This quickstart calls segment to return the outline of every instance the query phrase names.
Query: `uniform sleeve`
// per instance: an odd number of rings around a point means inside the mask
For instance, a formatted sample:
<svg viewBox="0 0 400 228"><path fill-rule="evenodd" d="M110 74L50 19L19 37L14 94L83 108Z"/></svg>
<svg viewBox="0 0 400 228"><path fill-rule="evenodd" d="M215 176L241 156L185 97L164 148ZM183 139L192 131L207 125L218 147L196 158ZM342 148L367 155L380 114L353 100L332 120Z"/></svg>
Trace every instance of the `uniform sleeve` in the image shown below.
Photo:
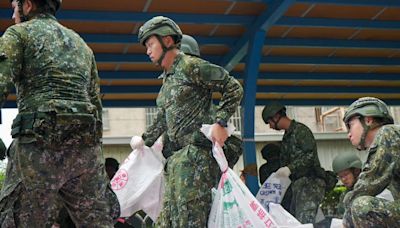
<svg viewBox="0 0 400 228"><path fill-rule="evenodd" d="M0 39L0 101L0 107L3 107L8 95L13 88L13 78L19 76L21 72L22 65L23 59L23 46L22 37L18 31L18 29L15 29L14 26L6 30L6 31Z"/></svg>
<svg viewBox="0 0 400 228"><path fill-rule="evenodd" d="M295 129L292 137L295 137L295 145L293 145L293 151L290 152L291 156L293 156L292 163L287 165L293 174L304 172L315 166L315 162L317 154L316 153L316 143L313 135L310 129L302 125L300 125Z"/></svg>
<svg viewBox="0 0 400 228"><path fill-rule="evenodd" d="M100 79L98 73L96 62L94 56L92 56L92 60L91 75L91 79L89 91L90 95L91 103L96 106L97 110L97 119L102 122L102 106L100 90Z"/></svg>
<svg viewBox="0 0 400 228"><path fill-rule="evenodd" d="M158 138L166 131L166 122L165 113L164 109L163 109L159 107L157 110L156 116L154 120L153 119L153 124L151 125L147 128L145 133L143 133L142 137L145 142L145 145L149 147L153 145Z"/></svg>
<svg viewBox="0 0 400 228"><path fill-rule="evenodd" d="M346 208L350 206L353 200L358 197L367 195L371 196L375 196L382 192L389 184L393 176L394 167L400 162L399 159L400 154L399 147L399 136L394 133L390 131L390 129L385 128L378 133L374 143L373 142L374 147L370 149L370 151L376 149L376 153L368 169L368 165L366 168L360 175L355 185L353 190L346 194L344 201Z"/></svg>
<svg viewBox="0 0 400 228"><path fill-rule="evenodd" d="M235 113L237 107L239 106L243 96L243 89L241 85L238 80L233 77L229 75L227 71L221 67L210 63L207 62L200 64L199 69L200 81L206 85L213 92L218 92L221 94L221 98L219 102L218 107L216 111L216 121L221 120L227 122L231 116Z"/></svg>
<svg viewBox="0 0 400 228"><path fill-rule="evenodd" d="M96 118L96 134L100 139L103 135L102 113L102 106L100 90L100 79L98 75L97 65L94 57L92 54L91 72L89 94L91 102L94 106L96 106L97 113Z"/></svg>

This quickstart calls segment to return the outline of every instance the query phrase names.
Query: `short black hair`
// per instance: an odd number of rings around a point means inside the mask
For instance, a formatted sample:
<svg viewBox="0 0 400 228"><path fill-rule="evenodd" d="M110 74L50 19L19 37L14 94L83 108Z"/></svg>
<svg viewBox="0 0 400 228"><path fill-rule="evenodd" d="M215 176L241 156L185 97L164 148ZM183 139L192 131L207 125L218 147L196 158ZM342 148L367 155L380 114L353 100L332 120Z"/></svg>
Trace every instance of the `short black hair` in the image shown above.
<svg viewBox="0 0 400 228"><path fill-rule="evenodd" d="M109 166L114 168L116 170L120 169L119 168L119 164L117 160L113 158L109 157L110 158L106 158L105 161L105 166Z"/></svg>

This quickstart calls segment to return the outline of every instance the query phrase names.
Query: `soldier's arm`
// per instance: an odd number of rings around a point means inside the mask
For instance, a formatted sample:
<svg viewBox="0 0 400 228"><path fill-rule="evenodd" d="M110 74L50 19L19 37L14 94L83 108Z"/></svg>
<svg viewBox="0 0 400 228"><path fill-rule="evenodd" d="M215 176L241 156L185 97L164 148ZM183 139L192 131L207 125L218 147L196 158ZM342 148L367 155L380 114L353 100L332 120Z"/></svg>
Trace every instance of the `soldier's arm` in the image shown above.
<svg viewBox="0 0 400 228"><path fill-rule="evenodd" d="M91 103L96 106L97 110L97 114L96 119L97 117L98 121L102 122L102 106L100 90L100 79L98 75L98 72L96 62L94 56L92 56L91 78L89 92Z"/></svg>
<svg viewBox="0 0 400 228"><path fill-rule="evenodd" d="M14 27L9 27L0 39L0 107L3 107L8 95L13 88L13 82L12 78L20 75L22 64L22 48L23 50L22 40L21 36L17 29L14 29Z"/></svg>
<svg viewBox="0 0 400 228"><path fill-rule="evenodd" d="M1 44L0 45L0 107L3 107L8 95L10 92L12 88L12 81L10 75L10 67L8 63L8 60L6 55L2 50ZM1 39L0 42L1 43Z"/></svg>
<svg viewBox="0 0 400 228"><path fill-rule="evenodd" d="M367 195L371 196L375 196L382 192L389 184L393 176L393 172L395 167L399 165L400 159L399 161L400 152L398 148L398 135L396 135L388 129L384 129L384 130L380 132L375 140L376 150L376 154L373 160L371 162L369 167L368 164L360 175L355 185L353 190L346 194L344 201L345 206L349 207L354 199L358 197ZM373 150L374 148L369 149Z"/></svg>
<svg viewBox="0 0 400 228"><path fill-rule="evenodd" d="M159 107L157 110L156 116L154 120L153 119L153 124L149 126L146 130L146 132L142 134L142 137L145 142L145 145L150 147L154 144L157 139L165 132L166 128L166 124L165 113L164 109L163 109Z"/></svg>
<svg viewBox="0 0 400 228"><path fill-rule="evenodd" d="M221 121L227 122L231 116L235 113L236 109L240 104L241 100L243 96L243 89L240 83L234 77L230 76L228 72L220 66L206 62L199 65L199 70L201 79L201 83L203 83L214 92L220 92L222 97L221 98L218 107L216 111L216 121L223 120Z"/></svg>

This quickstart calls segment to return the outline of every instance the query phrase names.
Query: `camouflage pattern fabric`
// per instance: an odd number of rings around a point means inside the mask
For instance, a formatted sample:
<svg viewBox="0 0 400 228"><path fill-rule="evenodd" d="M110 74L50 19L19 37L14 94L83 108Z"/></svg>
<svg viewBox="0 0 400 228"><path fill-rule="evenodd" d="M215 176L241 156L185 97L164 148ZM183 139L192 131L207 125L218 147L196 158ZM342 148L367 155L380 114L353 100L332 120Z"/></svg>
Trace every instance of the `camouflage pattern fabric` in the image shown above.
<svg viewBox="0 0 400 228"><path fill-rule="evenodd" d="M175 149L172 156L168 158L166 172L166 192L164 198L164 209L161 213L158 224L162 227L205 227L211 206L211 187L217 184L219 168L214 159L210 154L211 144L199 130L202 124L210 124L215 123L217 119L228 120L240 103L243 93L240 83L221 68L198 58L179 53L176 57L170 71L163 74L163 84L157 99L158 113L153 125L149 127L142 136L147 146L151 146L159 136L166 132ZM211 109L212 91L221 92L222 96L217 109L214 118Z"/></svg>
<svg viewBox="0 0 400 228"><path fill-rule="evenodd" d="M345 206L343 200L344 202L344 198L346 194L350 191L352 190L349 189L341 193L337 206L337 212L338 218L341 218L342 219L345 212Z"/></svg>
<svg viewBox="0 0 400 228"><path fill-rule="evenodd" d="M302 223L314 223L316 214L319 206L323 200L325 191L325 181L321 179L313 177L303 177L291 183L292 197L290 204L290 212Z"/></svg>
<svg viewBox="0 0 400 228"><path fill-rule="evenodd" d="M15 142L10 156L5 183L0 195L0 227L40 227L51 226L60 210L59 205L65 204L74 222L79 226L112 227L109 202L105 195L108 181L104 168L104 160L101 148L100 138L102 134L101 114L102 110L99 89L99 80L93 52L77 34L61 25L51 14L38 14L26 22L9 27L0 39L0 53L3 57L0 63L0 104L3 105L8 94L15 85L17 94L18 115L14 121L12 132Z"/></svg>
<svg viewBox="0 0 400 228"><path fill-rule="evenodd" d="M291 171L290 179L292 180L291 186L292 192L292 197L290 205L290 212L302 223L314 223L318 207L322 201L325 193L325 182L315 171L320 169L320 163L318 157L316 143L313 135L310 129L303 124L292 120L288 130L286 130L283 137L281 145L281 166L288 166Z"/></svg>
<svg viewBox="0 0 400 228"><path fill-rule="evenodd" d="M166 177L166 184L163 208L157 222L158 227L207 227L208 216L210 212L212 200L211 195L211 188L214 187L219 177L219 168L215 160L209 152L209 149L189 145L174 153L168 160L165 177Z"/></svg>
<svg viewBox="0 0 400 228"><path fill-rule="evenodd" d="M368 157L365 166L356 183L353 190L346 194L344 201L346 209L344 217L344 225L347 227L400 227L400 125L385 125L380 128L375 137L375 138L368 151ZM383 191L387 187L393 195L394 201L390 202L374 197Z"/></svg>

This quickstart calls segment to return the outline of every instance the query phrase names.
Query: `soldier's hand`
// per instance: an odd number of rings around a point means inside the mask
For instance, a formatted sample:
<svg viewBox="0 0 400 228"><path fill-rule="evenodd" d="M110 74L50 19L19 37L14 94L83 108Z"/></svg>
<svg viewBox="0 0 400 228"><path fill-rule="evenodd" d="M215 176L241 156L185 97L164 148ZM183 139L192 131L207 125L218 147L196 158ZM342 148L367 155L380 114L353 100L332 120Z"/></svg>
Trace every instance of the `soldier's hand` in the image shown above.
<svg viewBox="0 0 400 228"><path fill-rule="evenodd" d="M140 149L142 149L144 146L144 139L143 141L142 137L138 136L133 136L130 142L130 145L133 150Z"/></svg>
<svg viewBox="0 0 400 228"><path fill-rule="evenodd" d="M286 166L284 167L282 167L277 170L275 174L278 176L283 177L289 177L291 173L290 169Z"/></svg>
<svg viewBox="0 0 400 228"><path fill-rule="evenodd" d="M7 149L4 144L2 140L0 138L0 160L4 160L6 157L6 153Z"/></svg>
<svg viewBox="0 0 400 228"><path fill-rule="evenodd" d="M215 143L216 141L222 148L222 145L223 147L225 142L228 137L228 133L227 129L216 123L212 125L211 132L212 141Z"/></svg>

